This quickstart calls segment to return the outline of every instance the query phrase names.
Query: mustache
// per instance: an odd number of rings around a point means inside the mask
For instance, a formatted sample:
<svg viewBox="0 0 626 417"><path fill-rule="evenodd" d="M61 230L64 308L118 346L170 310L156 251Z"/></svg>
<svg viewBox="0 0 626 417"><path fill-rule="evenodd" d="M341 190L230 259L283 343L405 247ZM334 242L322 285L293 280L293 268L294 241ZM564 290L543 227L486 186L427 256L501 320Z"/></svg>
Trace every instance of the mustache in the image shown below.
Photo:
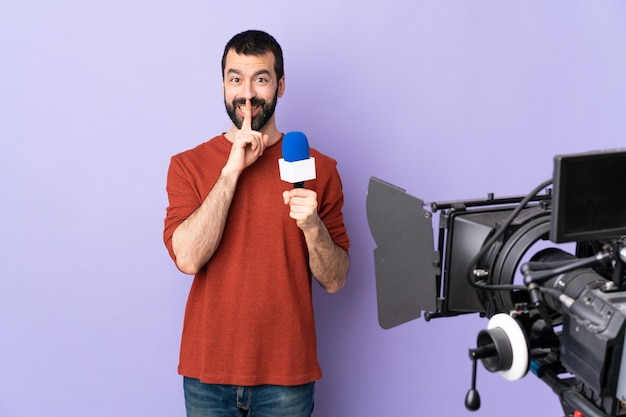
<svg viewBox="0 0 626 417"><path fill-rule="evenodd" d="M261 107L265 106L266 102L266 100L259 98L255 97L251 99L250 98L251 105L255 107ZM236 107L242 105L242 106L246 104L246 99L244 98L237 98L239 99L234 99L232 103L233 107Z"/></svg>

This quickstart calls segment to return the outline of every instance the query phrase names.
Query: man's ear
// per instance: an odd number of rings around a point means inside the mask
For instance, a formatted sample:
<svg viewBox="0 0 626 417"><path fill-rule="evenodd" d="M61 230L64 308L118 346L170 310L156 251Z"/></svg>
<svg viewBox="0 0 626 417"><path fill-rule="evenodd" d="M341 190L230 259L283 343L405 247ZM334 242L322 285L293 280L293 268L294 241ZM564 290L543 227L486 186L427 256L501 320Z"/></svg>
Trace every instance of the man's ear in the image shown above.
<svg viewBox="0 0 626 417"><path fill-rule="evenodd" d="M279 81L278 92L278 97L282 97L284 93L285 87L285 76L283 75Z"/></svg>

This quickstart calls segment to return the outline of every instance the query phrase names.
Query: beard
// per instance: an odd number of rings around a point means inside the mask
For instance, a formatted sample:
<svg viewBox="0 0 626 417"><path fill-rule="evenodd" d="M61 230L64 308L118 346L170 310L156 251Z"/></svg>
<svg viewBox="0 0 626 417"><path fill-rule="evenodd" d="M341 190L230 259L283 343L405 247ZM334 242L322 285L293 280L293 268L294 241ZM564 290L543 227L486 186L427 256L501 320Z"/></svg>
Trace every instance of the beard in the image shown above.
<svg viewBox="0 0 626 417"><path fill-rule="evenodd" d="M250 100L252 107L259 107L260 109L257 115L252 118L251 128L255 131L260 131L273 116L277 103L277 98L278 90L277 88L273 100L269 103L263 99L255 97ZM245 106L246 100L243 98L233 99L231 105L224 100L226 111L232 122L238 129L242 129L243 117L240 117L237 111L237 106Z"/></svg>

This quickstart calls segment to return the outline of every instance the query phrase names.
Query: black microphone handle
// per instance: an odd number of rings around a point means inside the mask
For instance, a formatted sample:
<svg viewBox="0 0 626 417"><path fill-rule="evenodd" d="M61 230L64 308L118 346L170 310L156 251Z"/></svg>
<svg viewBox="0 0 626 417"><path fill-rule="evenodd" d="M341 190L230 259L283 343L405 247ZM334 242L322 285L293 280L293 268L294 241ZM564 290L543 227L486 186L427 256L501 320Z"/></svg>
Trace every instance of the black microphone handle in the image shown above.
<svg viewBox="0 0 626 417"><path fill-rule="evenodd" d="M294 183L294 188L304 188L304 181L302 181Z"/></svg>

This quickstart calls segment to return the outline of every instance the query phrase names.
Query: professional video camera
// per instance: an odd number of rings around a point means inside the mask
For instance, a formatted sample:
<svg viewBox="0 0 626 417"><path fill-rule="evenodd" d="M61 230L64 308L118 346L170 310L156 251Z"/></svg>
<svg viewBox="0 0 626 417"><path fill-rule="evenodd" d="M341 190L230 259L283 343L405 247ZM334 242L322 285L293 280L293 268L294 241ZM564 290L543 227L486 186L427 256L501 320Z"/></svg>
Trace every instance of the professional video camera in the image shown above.
<svg viewBox="0 0 626 417"><path fill-rule="evenodd" d="M468 350L473 363L472 384L464 403L470 411L480 408L480 399L476 390L476 364L479 359L488 371L499 372L505 379L516 380L524 377L529 369L557 393L566 416L581 415L588 417L626 416L626 273L626 153L624 149L555 156L553 178L541 184L527 196L453 201L427 204L397 187L375 178L370 179L366 204L369 226L377 247L374 251L379 324L387 329L420 317L423 310L426 320L475 313L490 320L486 329L479 332L476 347ZM437 245L435 249L432 215L440 211Z"/></svg>

